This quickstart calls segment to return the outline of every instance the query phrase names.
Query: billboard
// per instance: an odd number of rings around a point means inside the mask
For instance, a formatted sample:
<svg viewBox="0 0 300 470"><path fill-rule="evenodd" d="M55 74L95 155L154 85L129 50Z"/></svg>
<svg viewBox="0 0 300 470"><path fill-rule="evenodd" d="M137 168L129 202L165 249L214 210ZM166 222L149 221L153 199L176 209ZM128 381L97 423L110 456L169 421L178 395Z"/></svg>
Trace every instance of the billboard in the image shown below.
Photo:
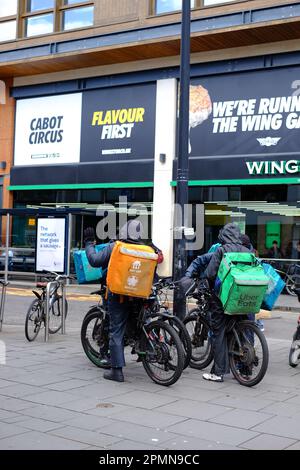
<svg viewBox="0 0 300 470"><path fill-rule="evenodd" d="M156 83L116 87L106 89L100 89L84 92L83 96L82 113L81 162L102 162L129 159L154 159L155 131L156 87Z"/></svg>
<svg viewBox="0 0 300 470"><path fill-rule="evenodd" d="M66 263L66 217L49 217L47 218L37 218L37 225L35 271L37 272L50 271L60 273L65 273Z"/></svg>
<svg viewBox="0 0 300 470"><path fill-rule="evenodd" d="M217 156L246 156L261 157L277 154L283 155L299 152L300 122L300 67L290 67L280 69L227 74L200 78L191 79L190 114L190 156L194 157Z"/></svg>
<svg viewBox="0 0 300 470"><path fill-rule="evenodd" d="M80 148L82 100L82 93L71 94L47 97L18 100L16 110L15 150L14 159L14 165L18 166L23 165L43 165L69 163L75 163L80 161Z"/></svg>

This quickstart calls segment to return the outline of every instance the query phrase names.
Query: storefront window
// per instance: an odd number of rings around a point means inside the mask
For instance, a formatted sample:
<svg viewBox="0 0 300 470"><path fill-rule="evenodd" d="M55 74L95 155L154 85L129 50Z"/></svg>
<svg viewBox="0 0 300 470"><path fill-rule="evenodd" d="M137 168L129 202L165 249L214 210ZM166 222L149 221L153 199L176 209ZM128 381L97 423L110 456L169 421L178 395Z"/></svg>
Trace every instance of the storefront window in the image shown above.
<svg viewBox="0 0 300 470"><path fill-rule="evenodd" d="M51 13L52 14L40 15L31 17L26 19L26 35L27 37L46 34L53 32L53 14Z"/></svg>
<svg viewBox="0 0 300 470"><path fill-rule="evenodd" d="M66 30L80 28L93 25L94 9L93 5L88 7L76 8L64 11L63 14L63 29Z"/></svg>
<svg viewBox="0 0 300 470"><path fill-rule="evenodd" d="M158 14L175 11L177 10L181 10L182 4L182 0L157 0L156 3L156 14ZM195 0L191 0L191 7L194 8L195 4Z"/></svg>
<svg viewBox="0 0 300 470"><path fill-rule="evenodd" d="M27 11L32 12L45 9L52 9L54 6L54 0L29 0L28 3Z"/></svg>
<svg viewBox="0 0 300 470"><path fill-rule="evenodd" d="M14 19L13 21L3 22L0 23L0 41L4 41L11 40L16 38L16 22Z"/></svg>
<svg viewBox="0 0 300 470"><path fill-rule="evenodd" d="M202 252L206 252L212 244L217 242L219 230L227 223L234 222L240 227L242 233L246 233L250 238L260 257L268 259L274 259L283 266L291 260L300 260L300 208L299 185L262 185L252 186L244 186L197 188L190 188L190 203L204 202L205 208L205 245ZM199 253L191 253L191 259Z"/></svg>
<svg viewBox="0 0 300 470"><path fill-rule="evenodd" d="M0 5L0 18L9 16L16 15L17 11L17 0L1 0Z"/></svg>

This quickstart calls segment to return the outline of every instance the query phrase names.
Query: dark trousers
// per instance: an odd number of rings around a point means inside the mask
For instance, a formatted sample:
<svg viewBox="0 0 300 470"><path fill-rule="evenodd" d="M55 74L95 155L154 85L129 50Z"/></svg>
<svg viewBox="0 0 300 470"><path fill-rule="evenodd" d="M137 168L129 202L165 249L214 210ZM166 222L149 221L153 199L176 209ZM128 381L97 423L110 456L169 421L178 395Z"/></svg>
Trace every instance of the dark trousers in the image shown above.
<svg viewBox="0 0 300 470"><path fill-rule="evenodd" d="M214 295L212 296L210 303L211 321L211 325L213 334L211 339L212 343L214 362L211 371L211 373L219 376L224 374L229 373L228 346L227 343L227 338L225 333L226 327L228 320L227 315L225 315L221 301Z"/></svg>
<svg viewBox="0 0 300 470"><path fill-rule="evenodd" d="M109 331L109 346L111 359L111 363L113 368L121 367L125 366L124 345L124 338L128 316L130 308L128 298L124 297L122 301L120 301L120 297L117 295L109 294L108 300L109 322L110 320Z"/></svg>

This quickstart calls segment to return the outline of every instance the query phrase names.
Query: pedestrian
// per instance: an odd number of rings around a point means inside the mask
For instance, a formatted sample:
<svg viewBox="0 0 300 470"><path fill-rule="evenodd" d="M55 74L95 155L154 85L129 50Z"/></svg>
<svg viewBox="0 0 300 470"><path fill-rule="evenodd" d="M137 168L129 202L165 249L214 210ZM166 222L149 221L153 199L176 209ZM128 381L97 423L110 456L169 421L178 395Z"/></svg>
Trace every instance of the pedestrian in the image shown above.
<svg viewBox="0 0 300 470"><path fill-rule="evenodd" d="M212 292L212 296L210 301L211 325L213 333L212 338L212 346L214 361L210 373L203 373L203 379L218 382L223 382L223 376L229 372L229 367L227 341L225 330L229 318L224 313L224 308L218 296L218 287L216 281L218 270L225 252L250 252L250 250L244 246L241 241L241 233L239 227L233 223L229 223L220 230L218 238L221 245L213 254L204 274L208 281Z"/></svg>
<svg viewBox="0 0 300 470"><path fill-rule="evenodd" d="M283 255L281 250L279 246L278 247L278 242L275 240L273 240L272 245L268 252L268 257L271 258L277 259L279 258L283 258Z"/></svg>
<svg viewBox="0 0 300 470"><path fill-rule="evenodd" d="M127 296L122 296L109 292L108 295L109 332L109 345L111 364L111 368L103 374L104 379L120 382L124 382L123 367L125 366L124 345L124 338L128 316L134 309L137 303L142 303L141 299ZM97 253L94 248L95 232L93 228L89 227L84 232L85 246L87 257L91 266L106 269L108 264L116 241L111 241L103 250ZM143 237L143 228L141 222L134 220L129 220L121 229L119 235L119 240L129 243L142 244L146 244L141 241ZM163 262L163 257L162 252L150 242L149 244L159 256L158 262Z"/></svg>

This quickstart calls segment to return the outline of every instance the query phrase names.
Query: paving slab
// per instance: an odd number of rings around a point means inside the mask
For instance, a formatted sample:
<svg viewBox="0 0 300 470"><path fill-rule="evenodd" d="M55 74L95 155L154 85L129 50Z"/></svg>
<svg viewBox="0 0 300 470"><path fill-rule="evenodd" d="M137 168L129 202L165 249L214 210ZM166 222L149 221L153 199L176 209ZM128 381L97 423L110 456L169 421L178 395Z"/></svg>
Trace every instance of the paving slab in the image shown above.
<svg viewBox="0 0 300 470"><path fill-rule="evenodd" d="M159 428L165 428L172 425L172 424L184 421L187 417L172 415L158 411L141 409L134 409L136 408L118 413L114 413L113 418L118 420L150 427Z"/></svg>
<svg viewBox="0 0 300 470"><path fill-rule="evenodd" d="M276 435L278 436L290 438L298 440L300 439L300 422L299 418L276 416L268 420L251 429L257 432Z"/></svg>
<svg viewBox="0 0 300 470"><path fill-rule="evenodd" d="M113 399L114 403L118 403L123 404L130 406L134 406L138 408L153 409L157 408L169 403L176 402L176 398L172 398L155 393L151 393L139 390L134 391L120 395L114 396Z"/></svg>
<svg viewBox="0 0 300 470"><path fill-rule="evenodd" d="M31 431L21 435L12 437L8 437L4 439L0 439L0 450L54 450L82 450L88 447L87 444L74 441L55 436L50 435L49 433L44 433L35 431Z"/></svg>
<svg viewBox="0 0 300 470"><path fill-rule="evenodd" d="M208 403L203 403L190 400L179 400L175 402L164 406L159 407L157 411L158 411L179 416L197 419L205 421L228 412L231 408L217 405L213 405Z"/></svg>
<svg viewBox="0 0 300 470"><path fill-rule="evenodd" d="M113 436L122 440L129 440L141 443L148 444L152 446L163 446L164 442L176 438L176 435L172 433L165 430L157 429L135 424L120 422L115 422L108 426L103 427L101 430L102 433Z"/></svg>
<svg viewBox="0 0 300 470"><path fill-rule="evenodd" d="M260 435L244 443L243 443L241 447L246 449L253 450L283 450L289 447L295 443L295 441L291 439L272 435L268 434L260 434ZM299 448L300 450L300 445Z"/></svg>
<svg viewBox="0 0 300 470"><path fill-rule="evenodd" d="M47 434L58 436L66 439L85 444L93 445L105 448L107 446L115 443L119 441L119 439L115 437L103 434L103 433L78 428L76 427L66 426L61 428L54 430Z"/></svg>
<svg viewBox="0 0 300 470"><path fill-rule="evenodd" d="M254 426L267 420L273 417L273 415L265 413L246 410L234 409L220 415L214 418L210 419L211 422L217 423L244 429L250 429Z"/></svg>
<svg viewBox="0 0 300 470"><path fill-rule="evenodd" d="M241 448L206 440L197 438L186 437L176 436L175 438L163 443L163 448L166 450L214 450L214 451L219 450L241 450Z"/></svg>
<svg viewBox="0 0 300 470"><path fill-rule="evenodd" d="M235 428L204 421L190 419L169 427L167 430L173 433L184 435L184 436L197 437L201 439L213 441L213 442L227 444L237 446L257 436L257 432Z"/></svg>

